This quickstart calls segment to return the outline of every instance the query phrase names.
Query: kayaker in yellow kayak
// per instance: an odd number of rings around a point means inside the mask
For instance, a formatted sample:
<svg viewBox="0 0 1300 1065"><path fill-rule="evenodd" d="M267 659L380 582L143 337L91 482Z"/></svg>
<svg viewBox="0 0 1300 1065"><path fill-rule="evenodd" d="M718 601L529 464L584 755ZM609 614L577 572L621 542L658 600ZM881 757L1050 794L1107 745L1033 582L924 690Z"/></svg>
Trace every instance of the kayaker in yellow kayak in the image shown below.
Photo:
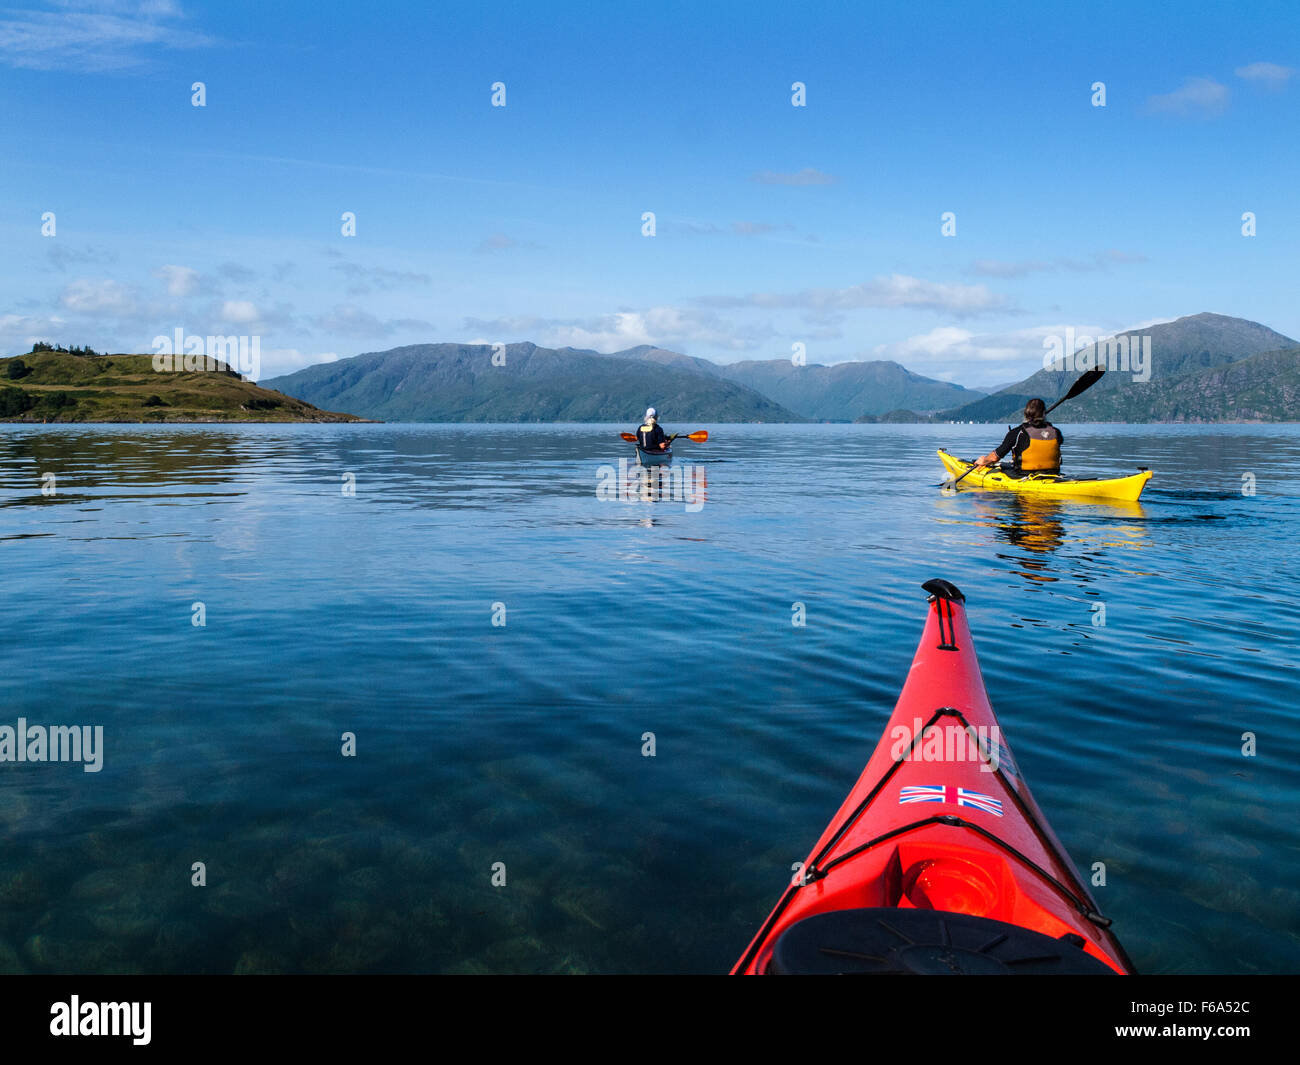
<svg viewBox="0 0 1300 1065"><path fill-rule="evenodd" d="M1034 398L1027 403L1024 412L1024 422L1019 426L1010 429L997 449L976 460L976 467L987 467L998 463L1009 454L1013 455L1014 470L1026 472L1058 472L1061 464L1061 446L1064 441L1061 431L1045 419L1046 407L1042 398Z"/></svg>
<svg viewBox="0 0 1300 1065"><path fill-rule="evenodd" d="M657 421L657 413L655 407L649 407L646 411L644 422L640 427L637 434L637 444L643 451L654 452L667 450L669 445L669 438Z"/></svg>

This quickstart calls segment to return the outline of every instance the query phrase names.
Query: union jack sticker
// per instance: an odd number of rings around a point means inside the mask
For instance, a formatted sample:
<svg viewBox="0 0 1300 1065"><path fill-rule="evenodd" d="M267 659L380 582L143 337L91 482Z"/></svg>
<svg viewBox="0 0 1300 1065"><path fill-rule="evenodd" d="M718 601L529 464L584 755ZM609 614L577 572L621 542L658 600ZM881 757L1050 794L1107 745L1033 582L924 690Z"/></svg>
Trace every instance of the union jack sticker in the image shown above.
<svg viewBox="0 0 1300 1065"><path fill-rule="evenodd" d="M971 807L999 817L1003 816L1002 802L994 797L970 789L949 785L925 785L921 786L906 786L900 789L899 804L926 803L936 803Z"/></svg>

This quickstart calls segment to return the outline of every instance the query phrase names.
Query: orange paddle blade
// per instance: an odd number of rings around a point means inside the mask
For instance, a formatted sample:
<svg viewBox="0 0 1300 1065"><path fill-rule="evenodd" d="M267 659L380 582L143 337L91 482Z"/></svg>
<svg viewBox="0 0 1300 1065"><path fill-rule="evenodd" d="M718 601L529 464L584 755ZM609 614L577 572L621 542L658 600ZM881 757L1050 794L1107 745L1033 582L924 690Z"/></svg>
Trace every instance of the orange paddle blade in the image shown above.
<svg viewBox="0 0 1300 1065"><path fill-rule="evenodd" d="M633 433L623 432L619 434L623 440L629 442L636 442L637 438Z"/></svg>
<svg viewBox="0 0 1300 1065"><path fill-rule="evenodd" d="M697 442L706 442L709 438L708 432L704 430L701 430L688 434L688 439Z"/></svg>

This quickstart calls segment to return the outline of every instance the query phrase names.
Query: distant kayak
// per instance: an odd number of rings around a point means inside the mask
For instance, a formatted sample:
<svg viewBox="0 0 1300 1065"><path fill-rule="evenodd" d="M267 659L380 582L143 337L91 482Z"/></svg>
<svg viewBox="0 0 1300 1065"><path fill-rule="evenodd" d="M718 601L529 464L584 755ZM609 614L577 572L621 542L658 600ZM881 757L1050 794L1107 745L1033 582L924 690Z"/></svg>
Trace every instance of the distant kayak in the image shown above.
<svg viewBox="0 0 1300 1065"><path fill-rule="evenodd" d="M644 466L651 466L666 465L672 463L672 452L671 448L661 451L647 451L637 447L638 463Z"/></svg>
<svg viewBox="0 0 1300 1065"><path fill-rule="evenodd" d="M926 582L931 601L923 635L897 705L866 768L796 876L733 969L733 974L1128 974L1133 967L1023 781L988 700L966 618L963 594L945 580Z"/></svg>
<svg viewBox="0 0 1300 1065"><path fill-rule="evenodd" d="M1006 490L1038 495L1106 499L1136 502L1153 473L1147 469L1127 477L1103 479L1075 479L1052 473L1008 473L996 465L972 472L962 480L960 487ZM958 458L941 449L937 452L946 470L954 479L961 477L973 464Z"/></svg>

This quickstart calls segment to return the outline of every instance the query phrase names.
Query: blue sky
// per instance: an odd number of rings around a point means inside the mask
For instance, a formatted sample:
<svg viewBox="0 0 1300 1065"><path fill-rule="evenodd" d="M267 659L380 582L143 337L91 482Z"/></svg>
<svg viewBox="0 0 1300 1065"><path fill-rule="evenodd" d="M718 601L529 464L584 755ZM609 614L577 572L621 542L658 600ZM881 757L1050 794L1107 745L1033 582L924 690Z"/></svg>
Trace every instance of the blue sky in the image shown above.
<svg viewBox="0 0 1300 1065"><path fill-rule="evenodd" d="M0 12L0 88L5 159L0 166L0 353L25 351L32 339L145 352L161 333L260 335L264 376L410 342L522 340L612 350L646 342L721 361L785 357L802 342L812 363L892 357L916 372L976 386L1015 381L1041 364L1044 335L1107 333L1206 310L1253 319L1300 338L1295 262L1300 235L1300 13L1293 3L1040 5L712 3L383 3L323 8L315 3L17 0ZM807 84L807 107L790 106L793 82ZM342 212L356 212L357 236L340 235ZM191 106L192 82L206 83L206 108ZM505 82L506 107L491 107L491 85ZM1243 212L1257 215L1257 236L1241 236ZM956 213L956 236L941 236L941 215ZM1090 104L1095 81L1105 82L1107 107ZM43 213L55 212L56 235L41 236ZM641 235L645 211L655 212L656 235Z"/></svg>

